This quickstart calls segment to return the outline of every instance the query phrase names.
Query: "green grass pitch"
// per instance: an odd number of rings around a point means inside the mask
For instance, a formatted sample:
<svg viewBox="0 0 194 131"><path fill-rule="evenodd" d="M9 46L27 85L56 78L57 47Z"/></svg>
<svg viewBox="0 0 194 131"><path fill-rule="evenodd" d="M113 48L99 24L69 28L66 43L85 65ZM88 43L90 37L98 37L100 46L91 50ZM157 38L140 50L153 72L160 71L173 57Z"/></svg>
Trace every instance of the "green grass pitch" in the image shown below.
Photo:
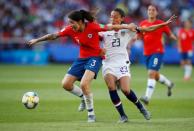
<svg viewBox="0 0 194 131"><path fill-rule="evenodd" d="M133 104L126 99L120 91L120 94L124 108L129 118L129 122L124 124L117 124L119 116L111 102L108 93L107 88L102 78L101 72L100 72L97 80L93 81L92 85L92 90L94 94L94 99L95 111L97 119L97 123L87 123L87 112L78 112L77 108L79 104L79 99L64 91L61 86L61 80L68 69L69 65L28 66L0 65L0 131L184 131L194 131L194 79L188 82L184 82L182 79L183 74L182 69L178 66L164 66L161 71L164 74L174 81L175 85L173 96L168 98L166 94L166 87L158 83L149 106L147 106L152 115L152 119L150 121L146 121ZM131 69L132 77L131 85L133 89L139 97L144 94L146 85L147 73L143 66L132 65ZM40 102L36 109L29 110L24 107L21 102L22 95L28 91L35 91L39 94Z"/></svg>

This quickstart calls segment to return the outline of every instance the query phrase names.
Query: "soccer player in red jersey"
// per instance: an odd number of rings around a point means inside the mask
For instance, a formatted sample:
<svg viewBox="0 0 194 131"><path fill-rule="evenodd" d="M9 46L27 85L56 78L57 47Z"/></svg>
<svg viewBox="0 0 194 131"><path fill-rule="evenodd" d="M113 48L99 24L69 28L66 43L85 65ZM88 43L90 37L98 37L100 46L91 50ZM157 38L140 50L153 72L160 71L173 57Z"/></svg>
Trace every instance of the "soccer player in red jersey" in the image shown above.
<svg viewBox="0 0 194 131"><path fill-rule="evenodd" d="M98 32L110 30L128 29L135 30L136 26L134 24L124 25L112 25L106 26L99 24L94 21L94 17L91 14L91 13L84 10L79 10L81 11L75 11L71 13L68 15L69 21L69 25L67 25L64 29L59 32L51 34L48 34L39 38L30 40L28 43L29 45L33 45L38 43L42 41L53 40L58 38L67 36L73 39L76 43L80 45L80 54L78 59L76 60L68 71L68 72L64 77L62 81L63 88L73 94L81 98L82 99L81 103L79 107L79 111L83 111L86 108L88 111L88 122L95 122L96 119L95 116L93 104L93 96L90 89L90 85L93 79L95 79L100 68L102 63L102 56L105 52L100 48ZM74 84L75 82L76 81L80 81L80 88Z"/></svg>
<svg viewBox="0 0 194 131"><path fill-rule="evenodd" d="M191 79L192 69L192 62L193 48L193 44L192 46L194 39L194 30L192 28L192 21L188 20L187 20L185 21L184 22L184 27L179 30L178 35L178 42L179 52L181 53L182 61L181 59L181 64L184 68L184 80L189 80Z"/></svg>
<svg viewBox="0 0 194 131"><path fill-rule="evenodd" d="M168 79L163 75L159 73L159 70L162 63L162 60L164 52L164 47L162 41L162 37L163 33L165 33L171 38L175 40L176 40L176 36L171 32L168 26L163 26L165 27L161 27L161 28L151 32L142 32L138 35L144 42L144 53L146 61L146 65L148 72L147 88L146 91L145 96L144 96L139 99L141 100L146 104L148 104L154 91L155 85L156 85L156 81L160 82L161 84L165 84L168 88L168 96L171 96L172 93L171 90L174 84ZM148 8L147 12L148 16L148 19L144 20L140 23L140 27L147 27L162 23L163 23L163 21L156 18L158 14L156 6L152 5L151 4Z"/></svg>

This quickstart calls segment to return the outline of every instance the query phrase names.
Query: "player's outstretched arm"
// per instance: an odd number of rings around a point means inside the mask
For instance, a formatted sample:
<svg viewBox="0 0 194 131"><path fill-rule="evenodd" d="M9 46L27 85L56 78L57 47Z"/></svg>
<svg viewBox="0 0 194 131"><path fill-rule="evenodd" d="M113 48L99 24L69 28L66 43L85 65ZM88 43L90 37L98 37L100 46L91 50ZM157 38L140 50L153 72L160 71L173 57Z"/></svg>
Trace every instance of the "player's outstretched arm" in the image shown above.
<svg viewBox="0 0 194 131"><path fill-rule="evenodd" d="M29 45L33 45L43 41L52 40L54 40L58 38L59 36L57 33L55 34L48 34L38 38L34 39L31 40L26 43Z"/></svg>
<svg viewBox="0 0 194 131"><path fill-rule="evenodd" d="M129 23L131 24L121 25L108 25L108 30L117 30L124 29L128 29L135 32L137 30L135 30L137 26L138 25L133 24L135 23Z"/></svg>
<svg viewBox="0 0 194 131"><path fill-rule="evenodd" d="M167 25L173 22L177 17L178 16L174 15L170 17L170 19L165 22L164 22L160 24L155 25L148 27L139 27L135 30L138 30L140 32L148 32L153 31Z"/></svg>

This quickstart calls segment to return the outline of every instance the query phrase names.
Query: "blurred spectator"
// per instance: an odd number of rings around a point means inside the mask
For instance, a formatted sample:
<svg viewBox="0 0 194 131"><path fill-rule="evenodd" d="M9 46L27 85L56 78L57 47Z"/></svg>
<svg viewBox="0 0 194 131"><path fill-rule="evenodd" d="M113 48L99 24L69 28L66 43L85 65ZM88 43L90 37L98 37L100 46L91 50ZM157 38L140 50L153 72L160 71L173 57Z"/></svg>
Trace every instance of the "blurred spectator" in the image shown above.
<svg viewBox="0 0 194 131"><path fill-rule="evenodd" d="M113 8L118 7L123 8L127 14L128 14L126 18L126 22L134 22L137 24L141 20L146 18L146 14L147 6L152 3L158 6L159 12L159 17L162 19L166 19L173 14L175 14L179 16L177 23L171 25L174 31L178 30L176 25L189 18L194 19L194 0L176 0L176 2L173 0L0 0L0 7L1 8L0 15L0 38L1 42L4 41L24 40L28 40L41 35L49 33L54 32L61 29L67 21L66 14L73 10L84 9L90 9L93 7L99 7L101 10L97 16L99 23L108 23L108 16Z"/></svg>

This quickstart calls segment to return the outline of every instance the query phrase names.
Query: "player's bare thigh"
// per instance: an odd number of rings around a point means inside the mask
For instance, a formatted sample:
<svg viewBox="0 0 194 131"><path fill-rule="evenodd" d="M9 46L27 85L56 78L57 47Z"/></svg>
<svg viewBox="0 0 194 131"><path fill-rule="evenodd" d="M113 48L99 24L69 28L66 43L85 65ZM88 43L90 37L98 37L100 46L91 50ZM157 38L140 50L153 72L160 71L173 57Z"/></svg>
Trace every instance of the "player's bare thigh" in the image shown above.
<svg viewBox="0 0 194 131"><path fill-rule="evenodd" d="M128 76L124 76L120 78L119 81L120 87L123 93L128 94L130 91L130 77Z"/></svg>
<svg viewBox="0 0 194 131"><path fill-rule="evenodd" d="M63 79L62 82L62 84L63 88L69 91L70 91L74 88L73 87L74 82L78 80L78 78L72 75L68 74L66 74Z"/></svg>
<svg viewBox="0 0 194 131"><path fill-rule="evenodd" d="M116 76L115 76L112 74L109 73L104 76L104 81L105 79L106 84L110 91L116 90L116 83L117 79Z"/></svg>

